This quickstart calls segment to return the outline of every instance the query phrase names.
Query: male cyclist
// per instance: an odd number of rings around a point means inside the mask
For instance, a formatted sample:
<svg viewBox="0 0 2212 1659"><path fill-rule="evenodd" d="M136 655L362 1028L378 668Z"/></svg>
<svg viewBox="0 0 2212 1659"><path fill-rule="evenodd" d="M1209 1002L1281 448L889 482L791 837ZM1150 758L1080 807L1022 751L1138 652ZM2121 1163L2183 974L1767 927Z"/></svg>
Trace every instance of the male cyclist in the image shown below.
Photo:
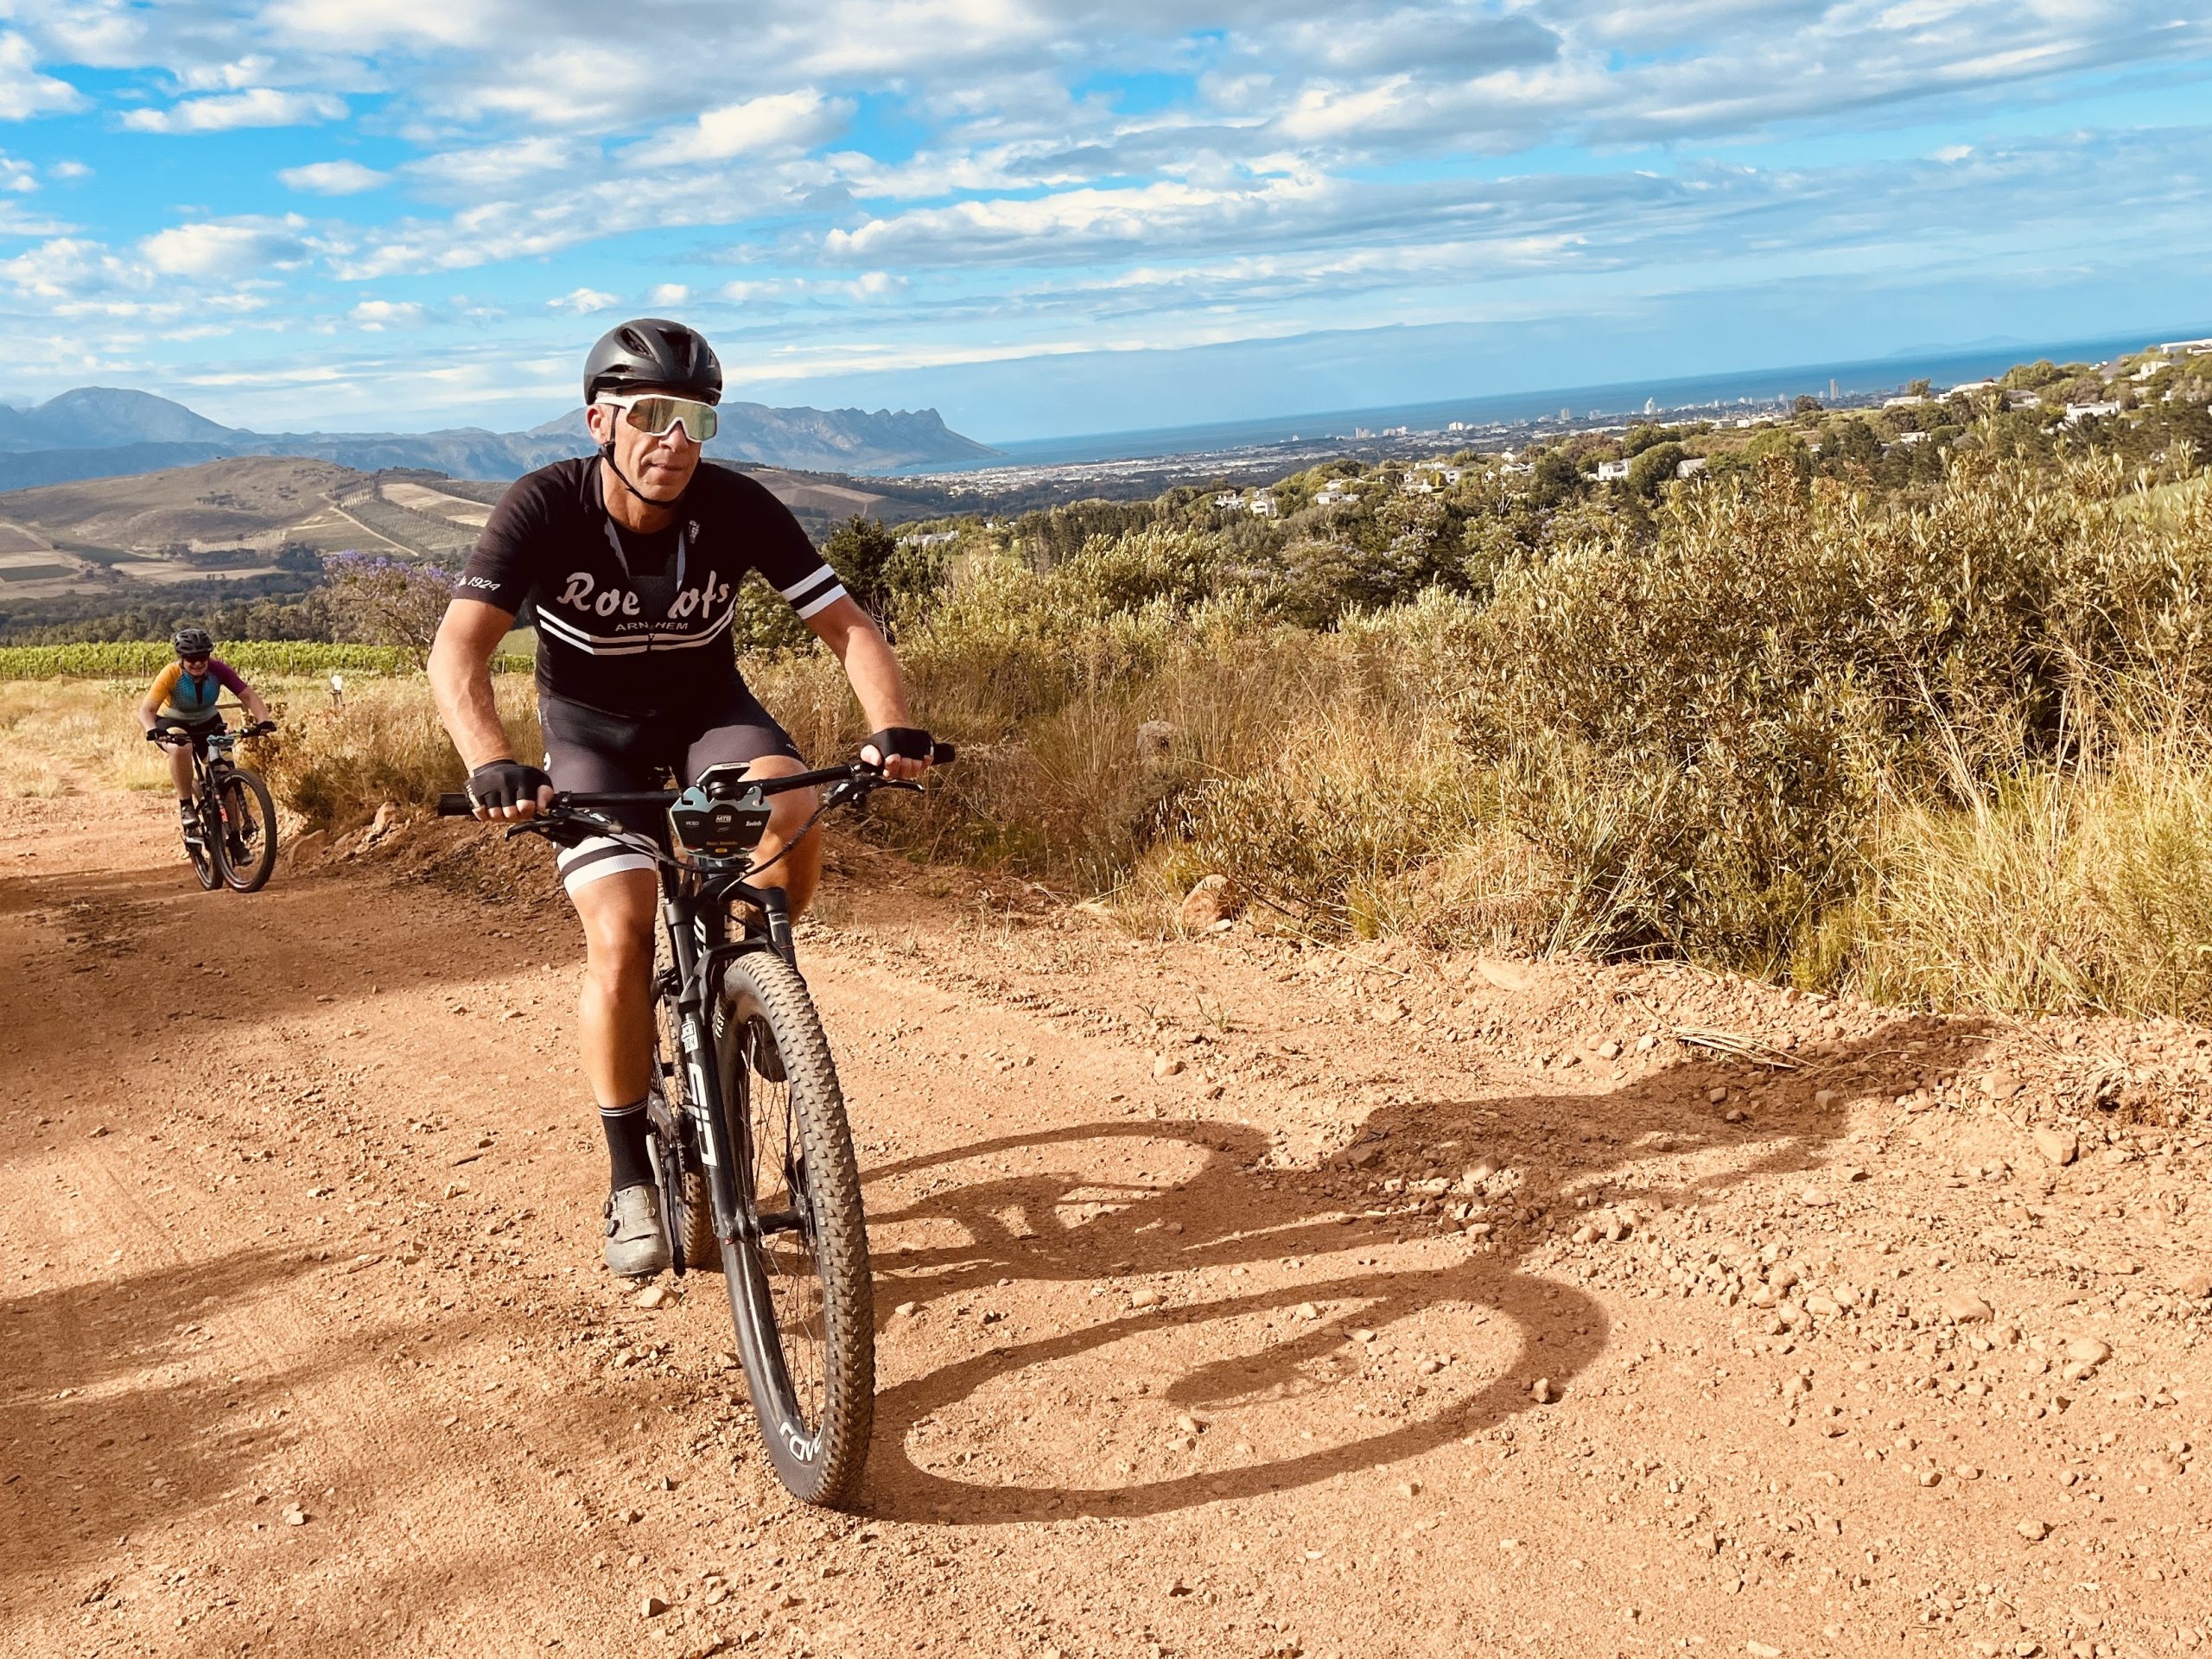
<svg viewBox="0 0 2212 1659"><path fill-rule="evenodd" d="M194 740L190 744L171 743L168 757L184 838L195 841L200 833L194 800L193 752L204 747L205 738L225 728L215 706L225 690L237 696L257 722L270 720L268 706L230 665L213 655L213 641L207 629L190 625L179 629L171 641L175 659L159 672L139 706L138 718L149 742L161 741L167 734L181 734Z"/></svg>
<svg viewBox="0 0 2212 1659"><path fill-rule="evenodd" d="M897 779L917 776L928 766L931 740L913 725L900 672L881 632L846 592L789 511L754 479L702 462L701 446L715 435L723 377L715 353L699 334L675 321L641 318L611 329L589 352L582 386L595 455L556 463L518 480L501 499L460 578L429 658L429 675L442 718L470 773L467 787L480 819L531 818L552 792L651 791L664 767L686 784L708 766L741 761L758 777L785 776L804 769L790 737L744 685L728 635L740 582L757 570L840 659L874 734L861 753ZM611 1162L604 1258L618 1275L650 1276L671 1260L646 1147L658 870L648 858L600 837L562 852L556 867L584 928L587 957L579 1007L580 1058L599 1109ZM536 601L537 702L546 748L543 769L518 761L496 710L488 664L526 600ZM810 902L820 870L819 835L799 836L818 801L813 791L777 795L760 855L780 858L761 879L782 883L794 913ZM634 830L665 835L658 812L610 814Z"/></svg>

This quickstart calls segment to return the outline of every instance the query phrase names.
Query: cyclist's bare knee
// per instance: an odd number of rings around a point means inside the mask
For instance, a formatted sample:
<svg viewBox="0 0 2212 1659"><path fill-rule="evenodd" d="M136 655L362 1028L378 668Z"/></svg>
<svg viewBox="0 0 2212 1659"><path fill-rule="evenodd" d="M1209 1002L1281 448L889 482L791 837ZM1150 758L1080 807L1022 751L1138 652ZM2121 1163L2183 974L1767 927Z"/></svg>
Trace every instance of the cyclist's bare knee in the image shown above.
<svg viewBox="0 0 2212 1659"><path fill-rule="evenodd" d="M760 859L778 859L762 878L762 884L784 887L792 912L803 912L810 903L820 870L822 836L818 825L808 828L822 800L819 790L794 790L771 798L769 823L760 850ZM767 755L753 763L748 773L757 777L790 776L805 769L799 760L785 755ZM804 831L804 837L795 848L790 843Z"/></svg>
<svg viewBox="0 0 2212 1659"><path fill-rule="evenodd" d="M570 894L586 932L587 973L605 989L615 994L639 989L649 980L653 957L653 932L657 913L658 885L651 871L624 871L579 887Z"/></svg>

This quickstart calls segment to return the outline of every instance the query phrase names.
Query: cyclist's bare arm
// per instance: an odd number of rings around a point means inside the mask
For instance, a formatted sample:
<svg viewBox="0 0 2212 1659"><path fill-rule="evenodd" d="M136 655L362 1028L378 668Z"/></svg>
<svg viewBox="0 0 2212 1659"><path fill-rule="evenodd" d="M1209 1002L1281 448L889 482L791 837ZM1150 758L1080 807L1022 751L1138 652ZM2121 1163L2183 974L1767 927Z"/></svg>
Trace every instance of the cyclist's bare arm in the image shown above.
<svg viewBox="0 0 2212 1659"><path fill-rule="evenodd" d="M512 745L499 720L490 675L491 658L514 624L514 613L480 601L456 598L450 603L438 631L428 664L428 673L438 713L465 766L473 772L490 761L516 759ZM537 804L525 801L497 811L495 817L525 818L535 815Z"/></svg>
<svg viewBox="0 0 2212 1659"><path fill-rule="evenodd" d="M845 595L808 619L808 626L840 660L872 730L914 726L903 677L893 652L874 622L857 602ZM895 756L886 758L886 774L897 779L914 778L927 769L929 762Z"/></svg>

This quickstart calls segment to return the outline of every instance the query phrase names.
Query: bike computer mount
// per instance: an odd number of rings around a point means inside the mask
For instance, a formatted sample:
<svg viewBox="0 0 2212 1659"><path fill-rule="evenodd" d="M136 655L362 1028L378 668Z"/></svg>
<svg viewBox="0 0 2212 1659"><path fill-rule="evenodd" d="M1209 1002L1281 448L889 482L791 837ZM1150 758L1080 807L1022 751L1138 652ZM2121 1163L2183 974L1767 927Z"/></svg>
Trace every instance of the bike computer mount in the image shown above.
<svg viewBox="0 0 2212 1659"><path fill-rule="evenodd" d="M676 840L696 856L731 860L746 855L758 845L769 823L770 810L764 798L747 782L745 764L732 762L705 768L691 785L681 792L668 810Z"/></svg>

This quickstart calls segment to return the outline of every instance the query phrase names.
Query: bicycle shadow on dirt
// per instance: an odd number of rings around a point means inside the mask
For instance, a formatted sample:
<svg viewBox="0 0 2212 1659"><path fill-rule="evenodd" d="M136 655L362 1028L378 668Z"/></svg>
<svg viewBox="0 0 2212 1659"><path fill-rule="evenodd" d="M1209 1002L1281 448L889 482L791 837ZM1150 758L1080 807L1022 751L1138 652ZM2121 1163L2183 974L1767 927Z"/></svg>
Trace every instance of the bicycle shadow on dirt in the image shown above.
<svg viewBox="0 0 2212 1659"><path fill-rule="evenodd" d="M0 1588L109 1556L119 1534L135 1534L206 1505L247 1478L288 1429L279 1415L308 1374L245 1366L242 1376L199 1375L178 1382L162 1373L220 1344L226 1314L321 1268L297 1252L265 1249L63 1287L29 1290L0 1300L0 1338L10 1354L0 1395L0 1445L10 1448L0 1478L0 1525L12 1543L0 1556Z"/></svg>
<svg viewBox="0 0 2212 1659"><path fill-rule="evenodd" d="M1529 1384L1540 1375L1567 1392L1608 1344L1611 1322L1595 1298L1572 1283L1523 1273L1523 1258L1550 1233L1541 1225L1587 1191L1676 1205L1707 1200L1745 1181L1818 1167L1848 1110L1842 1090L1821 1098L1823 1079L1918 1043L1889 1082L1870 1083L1861 1093L1904 1092L1911 1073L1961 1070L1985 1046L1988 1027L1903 1016L1866 1038L1807 1052L1755 1122L1732 1127L1705 1106L1696 1067L1669 1068L1605 1092L1423 1103L1383 1108L1365 1120L1361 1137L1393 1146L1494 1147L1522 1173L1522 1184L1490 1212L1502 1223L1491 1243L1440 1268L1351 1270L1296 1268L1282 1287L1224 1295L1207 1287L1191 1300L988 1349L881 1394L868 1489L884 1515L986 1525L1090 1514L1128 1517L1262 1495L1395 1462L1510 1421L1535 1407ZM870 1171L874 1187L976 1161L1128 1141L1178 1143L1201 1154L1199 1167L1173 1185L1109 1187L1081 1169L993 1175L901 1205L871 1204L872 1227L957 1228L965 1243L894 1251L879 1260L879 1305L944 1302L1014 1281L1098 1281L1346 1255L1410 1230L1448 1238L1457 1232L1439 1218L1344 1219L1345 1204L1316 1189L1348 1173L1341 1159L1316 1173L1262 1168L1269 1142L1257 1131L1224 1122L1121 1119L981 1143ZM1365 1433L1348 1410L1333 1444L1235 1466L1130 1473L1117 1485L1056 1478L1026 1485L958 1479L918 1465L912 1450L916 1427L1019 1372L1068 1362L1132 1339L1172 1353L1181 1329L1221 1325L1232 1351L1187 1367L1158 1397L1193 1414L1319 1395L1343 1376L1330 1367L1359 1329L1379 1331L1447 1306L1510 1323L1515 1345L1485 1384L1467 1393L1410 1384L1402 1404L1412 1420ZM1707 1170L1665 1182L1636 1166L1662 1148ZM1266 1323L1255 1351L1248 1328L1255 1319ZM1233 1437L1218 1424L1208 1446Z"/></svg>

